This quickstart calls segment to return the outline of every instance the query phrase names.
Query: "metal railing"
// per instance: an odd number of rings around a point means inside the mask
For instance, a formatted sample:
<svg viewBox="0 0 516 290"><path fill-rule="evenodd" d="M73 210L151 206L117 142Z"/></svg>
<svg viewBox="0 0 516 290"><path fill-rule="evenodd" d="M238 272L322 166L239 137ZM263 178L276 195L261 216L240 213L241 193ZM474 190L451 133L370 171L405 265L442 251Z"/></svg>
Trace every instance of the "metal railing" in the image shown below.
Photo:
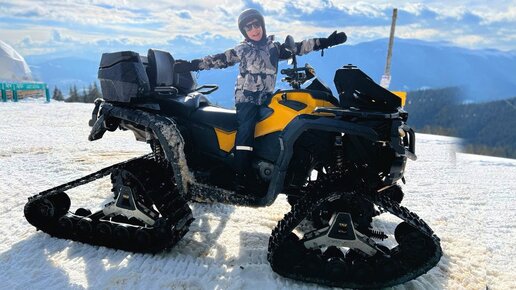
<svg viewBox="0 0 516 290"><path fill-rule="evenodd" d="M7 103L8 99L12 99L12 101L16 102L25 95L25 92L32 91L39 91L42 93L38 95L44 95L47 102L51 101L50 100L50 95L48 87L46 83L36 82L15 83L11 82L0 82L0 86L1 100Z"/></svg>

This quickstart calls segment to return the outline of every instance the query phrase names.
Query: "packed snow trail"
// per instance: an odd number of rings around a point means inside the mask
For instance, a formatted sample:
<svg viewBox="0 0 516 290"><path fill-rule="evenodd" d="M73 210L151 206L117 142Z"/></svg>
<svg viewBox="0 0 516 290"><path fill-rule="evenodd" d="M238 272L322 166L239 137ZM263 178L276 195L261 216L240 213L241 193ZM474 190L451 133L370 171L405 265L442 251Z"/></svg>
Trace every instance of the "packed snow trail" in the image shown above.
<svg viewBox="0 0 516 290"><path fill-rule="evenodd" d="M195 219L189 232L171 252L152 255L135 254L53 238L34 229L23 217L23 207L29 196L118 162L150 152L149 145L135 141L131 132L107 132L102 140L91 142L87 141L89 130L87 123L94 105L55 102L44 104L38 101L16 103L0 103L0 136L0 195L4 199L0 206L0 279L6 289L47 288L75 289L92 288L125 289L129 288L214 289L327 289L287 279L274 273L267 262L267 247L271 230L290 208L284 196L280 195L272 206L265 208L252 208L229 206L218 204L191 204ZM513 194L516 189L516 160L455 153L460 140L446 137L418 134L416 149L418 160L407 164L404 205L424 219L441 239L444 254L438 266L416 279L393 289L486 289L516 289L516 268L512 257L516 256L516 202ZM109 178L69 191L73 201L72 208L87 207L97 209L111 198ZM389 230L397 220L386 217L374 224L379 228Z"/></svg>

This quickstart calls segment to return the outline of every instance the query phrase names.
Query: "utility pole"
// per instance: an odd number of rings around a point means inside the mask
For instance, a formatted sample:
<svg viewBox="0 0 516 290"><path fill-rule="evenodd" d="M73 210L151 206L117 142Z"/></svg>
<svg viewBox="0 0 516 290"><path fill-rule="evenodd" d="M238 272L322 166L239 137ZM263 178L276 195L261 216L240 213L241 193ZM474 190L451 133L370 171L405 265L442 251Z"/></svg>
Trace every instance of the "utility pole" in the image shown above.
<svg viewBox="0 0 516 290"><path fill-rule="evenodd" d="M384 74L382 76L380 83L380 85L386 89L389 87L391 79L391 73L390 75L391 66L392 50L394 38L395 28L397 16L397 8L394 8L393 10L391 27L390 34L388 49L386 65Z"/></svg>

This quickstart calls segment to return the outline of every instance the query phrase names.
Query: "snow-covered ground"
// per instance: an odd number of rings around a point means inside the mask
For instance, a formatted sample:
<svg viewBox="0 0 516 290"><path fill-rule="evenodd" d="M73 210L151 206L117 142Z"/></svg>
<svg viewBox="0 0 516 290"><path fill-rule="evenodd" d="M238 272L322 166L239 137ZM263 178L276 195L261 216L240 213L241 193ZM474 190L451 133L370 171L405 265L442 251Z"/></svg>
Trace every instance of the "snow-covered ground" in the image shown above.
<svg viewBox="0 0 516 290"><path fill-rule="evenodd" d="M0 195L3 200L0 204L0 289L81 289L85 288L118 289L136 288L199 289L325 289L312 284L307 284L283 278L272 271L266 259L268 240L271 230L290 208L284 197L280 196L272 206L258 209L220 205L192 204L195 219L189 232L170 253L151 255L136 254L52 238L28 225L23 216L23 207L28 197L38 192L79 177L116 162L149 152L147 145L136 141L130 132L108 132L103 139L93 142L87 141L92 105L56 103L45 104L34 102L0 103ZM445 137L417 134L417 152L419 159L407 165L404 205L422 217L435 231L442 241L444 254L439 264L428 273L394 289L516 289L516 271L514 259L516 255L516 160L489 157L456 153L459 140ZM105 179L70 191L73 208L84 206L98 209L109 197L109 181ZM376 225L383 226L381 219Z"/></svg>

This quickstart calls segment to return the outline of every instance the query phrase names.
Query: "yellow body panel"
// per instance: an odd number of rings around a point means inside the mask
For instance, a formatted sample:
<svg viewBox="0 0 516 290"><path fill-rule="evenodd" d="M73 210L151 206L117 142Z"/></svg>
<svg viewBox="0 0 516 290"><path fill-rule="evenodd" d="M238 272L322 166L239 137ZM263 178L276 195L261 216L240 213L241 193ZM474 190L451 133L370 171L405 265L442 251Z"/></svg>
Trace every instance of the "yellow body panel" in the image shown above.
<svg viewBox="0 0 516 290"><path fill-rule="evenodd" d="M271 101L268 107L272 109L273 113L265 119L257 123L255 129L255 138L283 130L296 116L303 114L316 114L312 112L318 107L335 107L333 104L327 101L313 98L311 94L307 92L297 91L292 91L288 92L280 92L271 97ZM235 143L236 131L228 132L214 127L216 133L220 149L226 152L230 152L233 148ZM306 107L298 111L284 105L279 102L284 99L295 101L305 104ZM391 92L400 98L403 107L405 104L407 93L400 91ZM316 115L331 116L334 114L326 113L321 113Z"/></svg>
<svg viewBox="0 0 516 290"><path fill-rule="evenodd" d="M229 153L232 149L234 147L236 135L236 131L227 132L223 130L216 128L214 128L218 140L219 148L224 151Z"/></svg>
<svg viewBox="0 0 516 290"><path fill-rule="evenodd" d="M399 97L401 100L401 106L405 106L406 99L407 95L407 92L399 91L392 91L392 93Z"/></svg>
<svg viewBox="0 0 516 290"><path fill-rule="evenodd" d="M295 91L291 92L281 92L274 95L268 107L274 110L273 111L272 115L256 124L255 131L255 138L269 134L274 132L281 131L297 116L303 114L312 114L316 107L335 107L331 102L326 101L313 98L308 92L302 92ZM304 109L297 111L282 104L279 102L283 99L282 94L285 94L287 100L297 101L307 105Z"/></svg>
<svg viewBox="0 0 516 290"><path fill-rule="evenodd" d="M257 123L255 129L255 138L275 132L281 131L297 116L303 114L312 114L316 107L335 107L331 102L326 101L313 98L308 92L302 92L295 91L291 92L281 92L274 95L268 107L272 109L273 113L264 120ZM236 135L236 131L228 132L218 128L214 128L218 141L220 149L229 153L234 147ZM285 94L286 99L299 102L304 104L307 106L299 111L293 109L281 104L280 101L284 98L282 94ZM323 113L317 115L326 115L331 116L332 114Z"/></svg>

